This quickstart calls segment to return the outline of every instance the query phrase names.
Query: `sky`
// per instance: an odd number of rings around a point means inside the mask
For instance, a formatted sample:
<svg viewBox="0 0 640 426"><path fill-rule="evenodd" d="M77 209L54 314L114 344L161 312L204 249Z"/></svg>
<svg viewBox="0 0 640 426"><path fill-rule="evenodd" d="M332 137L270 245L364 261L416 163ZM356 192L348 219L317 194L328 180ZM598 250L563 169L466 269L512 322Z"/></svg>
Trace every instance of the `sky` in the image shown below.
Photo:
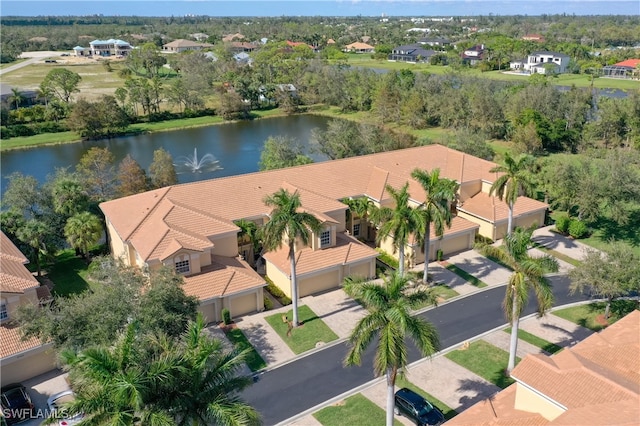
<svg viewBox="0 0 640 426"><path fill-rule="evenodd" d="M77 0L73 1L35 0L5 1L0 0L0 16L60 16L73 15L172 16L199 15L218 16L381 16L433 16L526 15L534 16L544 14L593 15L640 15L640 0L627 1L611 0L474 0L318 0L313 1L297 0L237 0L233 1L211 0L175 0L167 1L145 0L130 1L110 0Z"/></svg>

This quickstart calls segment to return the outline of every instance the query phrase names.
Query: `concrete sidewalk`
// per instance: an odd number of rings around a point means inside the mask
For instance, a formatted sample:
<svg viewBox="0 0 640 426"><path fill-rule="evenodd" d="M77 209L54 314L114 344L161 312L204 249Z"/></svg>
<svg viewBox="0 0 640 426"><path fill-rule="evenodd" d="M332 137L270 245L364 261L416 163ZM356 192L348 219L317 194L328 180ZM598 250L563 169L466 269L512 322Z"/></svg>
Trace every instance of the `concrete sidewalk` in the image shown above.
<svg viewBox="0 0 640 426"><path fill-rule="evenodd" d="M492 261L474 250L468 250L452 256L445 260L481 280L489 286L494 286L504 284L508 281L512 271Z"/></svg>

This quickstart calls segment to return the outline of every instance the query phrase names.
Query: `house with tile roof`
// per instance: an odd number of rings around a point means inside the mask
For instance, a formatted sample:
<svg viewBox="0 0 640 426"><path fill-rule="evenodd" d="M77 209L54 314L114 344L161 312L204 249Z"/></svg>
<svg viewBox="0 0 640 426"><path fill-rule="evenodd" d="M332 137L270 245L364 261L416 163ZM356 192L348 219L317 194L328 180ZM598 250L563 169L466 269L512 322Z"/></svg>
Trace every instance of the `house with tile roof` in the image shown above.
<svg viewBox="0 0 640 426"><path fill-rule="evenodd" d="M375 49L374 48L374 47L366 43L360 42L355 42L345 46L343 50L344 52L361 53L373 53Z"/></svg>
<svg viewBox="0 0 640 426"><path fill-rule="evenodd" d="M187 51L199 51L205 49L212 48L214 45L207 43L195 42L190 40L182 39L178 39L173 41L162 46L162 51L165 53L179 53Z"/></svg>
<svg viewBox="0 0 640 426"><path fill-rule="evenodd" d="M12 320L18 308L23 304L31 303L36 304L50 300L51 295L47 287L40 284L24 265L29 261L5 234L0 230L0 377L1 385L23 381L56 368L55 355L50 344L43 344L37 338L22 339L19 328Z"/></svg>
<svg viewBox="0 0 640 426"><path fill-rule="evenodd" d="M600 332L592 335L576 345L551 356L540 354L528 355L513 369L511 377L517 382L486 400L478 403L447 422L447 425L499 426L504 425L640 425L640 311L636 310Z"/></svg>
<svg viewBox="0 0 640 426"><path fill-rule="evenodd" d="M603 77L613 78L628 79L640 79L640 59L628 59L623 61L622 61L615 64L609 65L603 67L602 72Z"/></svg>
<svg viewBox="0 0 640 426"><path fill-rule="evenodd" d="M228 308L234 317L262 310L264 279L254 268L261 270L286 294L290 294L290 269L286 244L280 250L264 253L257 259L252 255L249 243L238 239L239 228L233 223L241 219L252 221L260 228L269 220L270 210L264 205L264 198L282 188L300 196L302 207L322 221L322 228L307 247L298 242L296 256L299 292L300 297L338 287L346 276L374 277L377 252L367 243L375 240L376 229L363 218L347 218L348 206L341 201L346 198L366 197L377 206L389 206L393 203L385 185L399 188L408 181L413 206L417 206L425 200L421 186L409 176L415 168L441 170L441 176L453 179L460 183L458 198L460 207L451 227L440 240L432 233L430 258L434 260L438 249L447 254L471 248L478 231L494 239L501 238L506 232L508 212L503 202L487 194L497 174L489 172L496 164L438 145L420 147L209 180L171 186L106 202L100 205L106 219L112 255L127 264L150 270L166 264L185 276L185 292L200 298L202 312L209 321L219 321L222 308ZM515 226L529 226L534 223L543 224L547 205L521 196L515 206ZM422 245L410 240L405 252L410 264L420 263L424 257ZM381 241L381 248L393 254L392 238Z"/></svg>

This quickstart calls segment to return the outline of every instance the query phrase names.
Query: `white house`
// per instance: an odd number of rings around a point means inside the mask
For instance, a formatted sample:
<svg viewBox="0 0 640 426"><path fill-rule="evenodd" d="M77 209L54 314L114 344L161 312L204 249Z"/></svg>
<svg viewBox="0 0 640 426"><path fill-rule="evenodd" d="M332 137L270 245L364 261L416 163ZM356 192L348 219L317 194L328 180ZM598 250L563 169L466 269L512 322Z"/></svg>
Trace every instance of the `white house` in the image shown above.
<svg viewBox="0 0 640 426"><path fill-rule="evenodd" d="M130 53L133 48L128 42L118 39L109 39L107 40L95 40L90 43L90 47L91 55L96 56L126 56Z"/></svg>
<svg viewBox="0 0 640 426"><path fill-rule="evenodd" d="M551 65L554 72L557 73L566 73L569 64L570 56L561 53L545 51L539 51L529 54L526 60L518 60L510 62L510 69L514 70L518 70L525 73L532 74L538 73L541 74L545 74Z"/></svg>

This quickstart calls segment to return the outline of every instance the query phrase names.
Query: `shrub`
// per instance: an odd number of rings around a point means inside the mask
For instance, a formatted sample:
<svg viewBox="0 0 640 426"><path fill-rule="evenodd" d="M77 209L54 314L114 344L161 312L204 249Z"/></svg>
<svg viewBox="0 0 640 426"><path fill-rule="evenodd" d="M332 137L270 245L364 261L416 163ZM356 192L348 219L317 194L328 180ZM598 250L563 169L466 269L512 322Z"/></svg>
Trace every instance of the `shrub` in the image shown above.
<svg viewBox="0 0 640 426"><path fill-rule="evenodd" d="M264 278L267 283L267 288L266 286L267 291L279 301L283 306L289 305L292 303L291 299L285 295L283 291L273 283L269 277L265 276Z"/></svg>
<svg viewBox="0 0 640 426"><path fill-rule="evenodd" d="M436 253L436 257L438 261L442 261L443 259L443 251L440 249L438 249Z"/></svg>
<svg viewBox="0 0 640 426"><path fill-rule="evenodd" d="M225 308L223 308L222 311L222 315L224 324L227 325L231 324L231 315L229 309Z"/></svg>
<svg viewBox="0 0 640 426"><path fill-rule="evenodd" d="M566 234L569 230L571 219L568 214L564 213L557 215L557 217L555 222L556 228L556 230L561 233Z"/></svg>
<svg viewBox="0 0 640 426"><path fill-rule="evenodd" d="M569 224L568 231L570 236L576 239L580 239L588 235L588 228L586 224L582 221L578 219L572 219Z"/></svg>
<svg viewBox="0 0 640 426"><path fill-rule="evenodd" d="M265 310L269 310L273 309L273 303L271 299L267 296L264 296L264 308Z"/></svg>
<svg viewBox="0 0 640 426"><path fill-rule="evenodd" d="M480 234L476 234L475 237L475 243L477 243L483 245L490 245L494 243L494 242L491 238L484 236Z"/></svg>
<svg viewBox="0 0 640 426"><path fill-rule="evenodd" d="M392 268L397 270L399 266L399 264L398 260L380 248L375 249L381 254L378 256L378 260L384 264Z"/></svg>

